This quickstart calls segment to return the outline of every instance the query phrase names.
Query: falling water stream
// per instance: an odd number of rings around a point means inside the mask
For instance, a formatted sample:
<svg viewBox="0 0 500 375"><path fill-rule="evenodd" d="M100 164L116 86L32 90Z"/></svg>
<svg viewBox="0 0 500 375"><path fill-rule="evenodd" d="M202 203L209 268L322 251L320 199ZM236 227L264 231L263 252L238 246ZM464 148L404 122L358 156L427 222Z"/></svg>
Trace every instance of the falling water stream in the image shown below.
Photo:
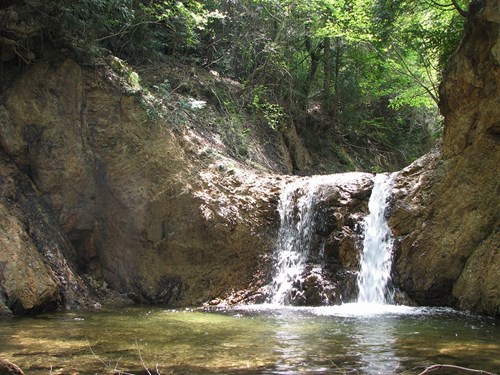
<svg viewBox="0 0 500 375"><path fill-rule="evenodd" d="M431 364L442 363L496 372L500 367L500 326L496 320L443 308L412 307L391 305L386 287L389 281L391 243L389 230L384 219L384 208L391 185L391 176L376 176L365 224L364 248L358 285L360 291L358 302L339 306L303 307L287 306L287 291L302 272L307 257L312 250L311 237L316 218L314 211L319 185L332 182L331 177L302 179L284 189L280 205L281 229L276 256L277 272L270 286L275 291L267 304L240 307L216 312L197 309L174 310L146 307L111 308L98 312L63 312L19 318L0 318L0 356L15 362L29 374L69 374L146 373L145 367L149 368L151 374L274 374L279 375L306 374L418 374Z"/></svg>
<svg viewBox="0 0 500 375"><path fill-rule="evenodd" d="M390 276L392 260L392 253L393 241L390 230L385 217L386 204L392 187L392 176L383 174L375 176L373 189L369 201L369 213L364 222L364 236L362 254L360 262L360 269L358 279L358 285L359 293L357 302L362 303L383 304L392 303L392 294L388 287Z"/></svg>
<svg viewBox="0 0 500 375"><path fill-rule="evenodd" d="M317 176L304 180L300 180L285 187L281 194L278 207L278 211L280 215L280 229L278 234L277 247L275 252L276 264L275 275L270 286L269 303L280 305L288 304L289 300L288 294L294 283L299 280L305 265L309 253L314 222L314 209L318 187L325 182L327 177L321 176Z"/></svg>
<svg viewBox="0 0 500 375"><path fill-rule="evenodd" d="M289 301L289 294L293 287L299 283L311 249L312 235L316 221L316 203L320 198L321 185L335 183L335 175L331 176L314 176L310 178L297 181L284 187L279 200L278 211L280 215L280 227L275 254L275 274L269 287L270 295L267 302L277 305L287 305ZM368 203L369 213L363 222L364 236L358 281L359 296L357 302L361 304L384 304L392 302L392 294L388 287L390 279L393 240L385 216L386 203L392 187L393 175L379 174L374 179L374 186ZM323 249L319 249L320 255Z"/></svg>

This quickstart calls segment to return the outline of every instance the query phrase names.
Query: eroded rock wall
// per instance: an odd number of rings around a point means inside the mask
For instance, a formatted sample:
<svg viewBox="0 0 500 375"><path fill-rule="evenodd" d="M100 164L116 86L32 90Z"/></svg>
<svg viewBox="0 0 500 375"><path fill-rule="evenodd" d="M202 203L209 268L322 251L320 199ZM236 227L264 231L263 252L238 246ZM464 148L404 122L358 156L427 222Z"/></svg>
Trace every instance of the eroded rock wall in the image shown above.
<svg viewBox="0 0 500 375"><path fill-rule="evenodd" d="M499 231L500 185L499 167L500 163L500 13L498 1L474 1L470 8L465 34L461 45L446 71L440 89L441 102L440 107L445 120L444 134L440 150L418 161L401 172L396 182L396 201L391 220L395 235L399 237L399 248L396 254L395 273L396 282L419 304L446 305L492 314L500 314L500 235Z"/></svg>
<svg viewBox="0 0 500 375"><path fill-rule="evenodd" d="M261 263L261 255L270 249L274 234L278 177L269 177L242 170L233 161L215 153L205 139L187 127L177 130L168 120L152 121L138 93L120 87L112 70L84 69L72 60L59 62L41 62L33 65L2 94L0 144L5 157L2 173L3 205L20 206L19 197L10 198L6 191L28 183L33 192L28 199L38 200L54 218L54 230L46 234L65 242L61 252L68 262L68 267L80 273L86 273L139 302L174 305L194 305L218 296L233 288L243 288L250 284ZM5 230L4 242L13 237L23 237L23 242L2 243L9 252L2 250L2 257L11 258L12 253L23 254L18 263L2 258L2 274L10 280L13 274L29 265L31 257L40 258L39 285L45 284L47 290L32 292L39 295L38 305L70 305L79 298L61 298L61 286L47 257L59 245L34 243L33 228L19 218L45 209L26 204L18 215L13 209L3 210ZM6 304L12 308L14 301L7 284L2 283ZM18 271L12 271L19 264Z"/></svg>
<svg viewBox="0 0 500 375"><path fill-rule="evenodd" d="M81 307L86 308L98 307L99 305L93 292L80 277L73 266L76 255L72 246L60 229L57 219L52 212L28 177L18 169L6 155L0 152L0 304L0 314L36 312L55 308L61 305L71 308Z"/></svg>

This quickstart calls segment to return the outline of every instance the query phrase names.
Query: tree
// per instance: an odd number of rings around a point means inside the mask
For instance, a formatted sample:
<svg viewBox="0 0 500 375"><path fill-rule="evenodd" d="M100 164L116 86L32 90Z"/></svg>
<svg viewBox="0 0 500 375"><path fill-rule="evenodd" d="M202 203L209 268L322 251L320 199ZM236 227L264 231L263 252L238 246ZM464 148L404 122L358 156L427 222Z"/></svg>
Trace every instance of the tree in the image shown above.
<svg viewBox="0 0 500 375"><path fill-rule="evenodd" d="M45 3L39 13L54 18L52 35L56 35L85 60L108 53L137 62L161 60L168 55L212 69L238 80L245 84L240 96L243 106L262 112L266 118L294 121L305 137L327 146L342 145L395 155L405 163L424 151L437 122L428 120L436 113L437 89L441 71L458 44L469 0L313 0L189 0L167 1L137 0L86 0L78 2L53 0Z"/></svg>

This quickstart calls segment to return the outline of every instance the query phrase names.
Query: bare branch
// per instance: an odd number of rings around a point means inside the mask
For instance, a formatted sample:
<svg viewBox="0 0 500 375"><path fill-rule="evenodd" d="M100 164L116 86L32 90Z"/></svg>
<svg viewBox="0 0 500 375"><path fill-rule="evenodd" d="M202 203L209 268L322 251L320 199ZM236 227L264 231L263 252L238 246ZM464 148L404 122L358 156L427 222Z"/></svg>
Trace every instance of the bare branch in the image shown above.
<svg viewBox="0 0 500 375"><path fill-rule="evenodd" d="M115 367L113 369L110 364L105 362L99 357L97 355L92 348L87 338L87 343L90 350L94 357L100 362L108 369L114 372L114 373L118 372L119 374L126 375L134 375L117 369L118 364L119 360L116 363Z"/></svg>
<svg viewBox="0 0 500 375"><path fill-rule="evenodd" d="M426 85L417 75L413 73L412 69L408 66L405 59L396 46L393 49L396 55L400 61L402 66L406 72L405 74L412 78L414 81L426 91L436 104L438 104L439 100L437 96L433 90Z"/></svg>
<svg viewBox="0 0 500 375"><path fill-rule="evenodd" d="M135 338L135 342L138 352L139 357L141 361L141 363L143 367L146 371L148 375L152 375L148 368L147 367L142 356L138 342L137 338Z"/></svg>
<svg viewBox="0 0 500 375"><path fill-rule="evenodd" d="M427 368L422 372L417 375L423 375L435 371L442 369L452 369L464 371L477 374L492 375L496 375L494 374L486 371L463 367L454 365L437 364L431 366Z"/></svg>

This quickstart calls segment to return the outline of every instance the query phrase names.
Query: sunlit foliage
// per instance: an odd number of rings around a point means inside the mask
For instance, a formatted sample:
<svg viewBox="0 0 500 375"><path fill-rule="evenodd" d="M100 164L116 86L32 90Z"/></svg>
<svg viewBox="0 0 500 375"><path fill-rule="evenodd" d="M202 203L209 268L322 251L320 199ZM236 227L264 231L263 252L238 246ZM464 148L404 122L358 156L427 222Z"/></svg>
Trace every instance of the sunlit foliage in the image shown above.
<svg viewBox="0 0 500 375"><path fill-rule="evenodd" d="M459 43L468 0L211 0L154 1L150 0L86 0L77 2L65 0L47 2L44 11L57 17L60 27L53 32L85 59L108 53L139 63L158 61L171 57L218 71L243 83L245 88L242 97L251 109L262 112L273 128L292 119L306 138L328 139L328 144L334 143L363 148L370 152L384 153L396 163L405 163L426 151L439 131L439 120L437 116L438 88L441 72Z"/></svg>

